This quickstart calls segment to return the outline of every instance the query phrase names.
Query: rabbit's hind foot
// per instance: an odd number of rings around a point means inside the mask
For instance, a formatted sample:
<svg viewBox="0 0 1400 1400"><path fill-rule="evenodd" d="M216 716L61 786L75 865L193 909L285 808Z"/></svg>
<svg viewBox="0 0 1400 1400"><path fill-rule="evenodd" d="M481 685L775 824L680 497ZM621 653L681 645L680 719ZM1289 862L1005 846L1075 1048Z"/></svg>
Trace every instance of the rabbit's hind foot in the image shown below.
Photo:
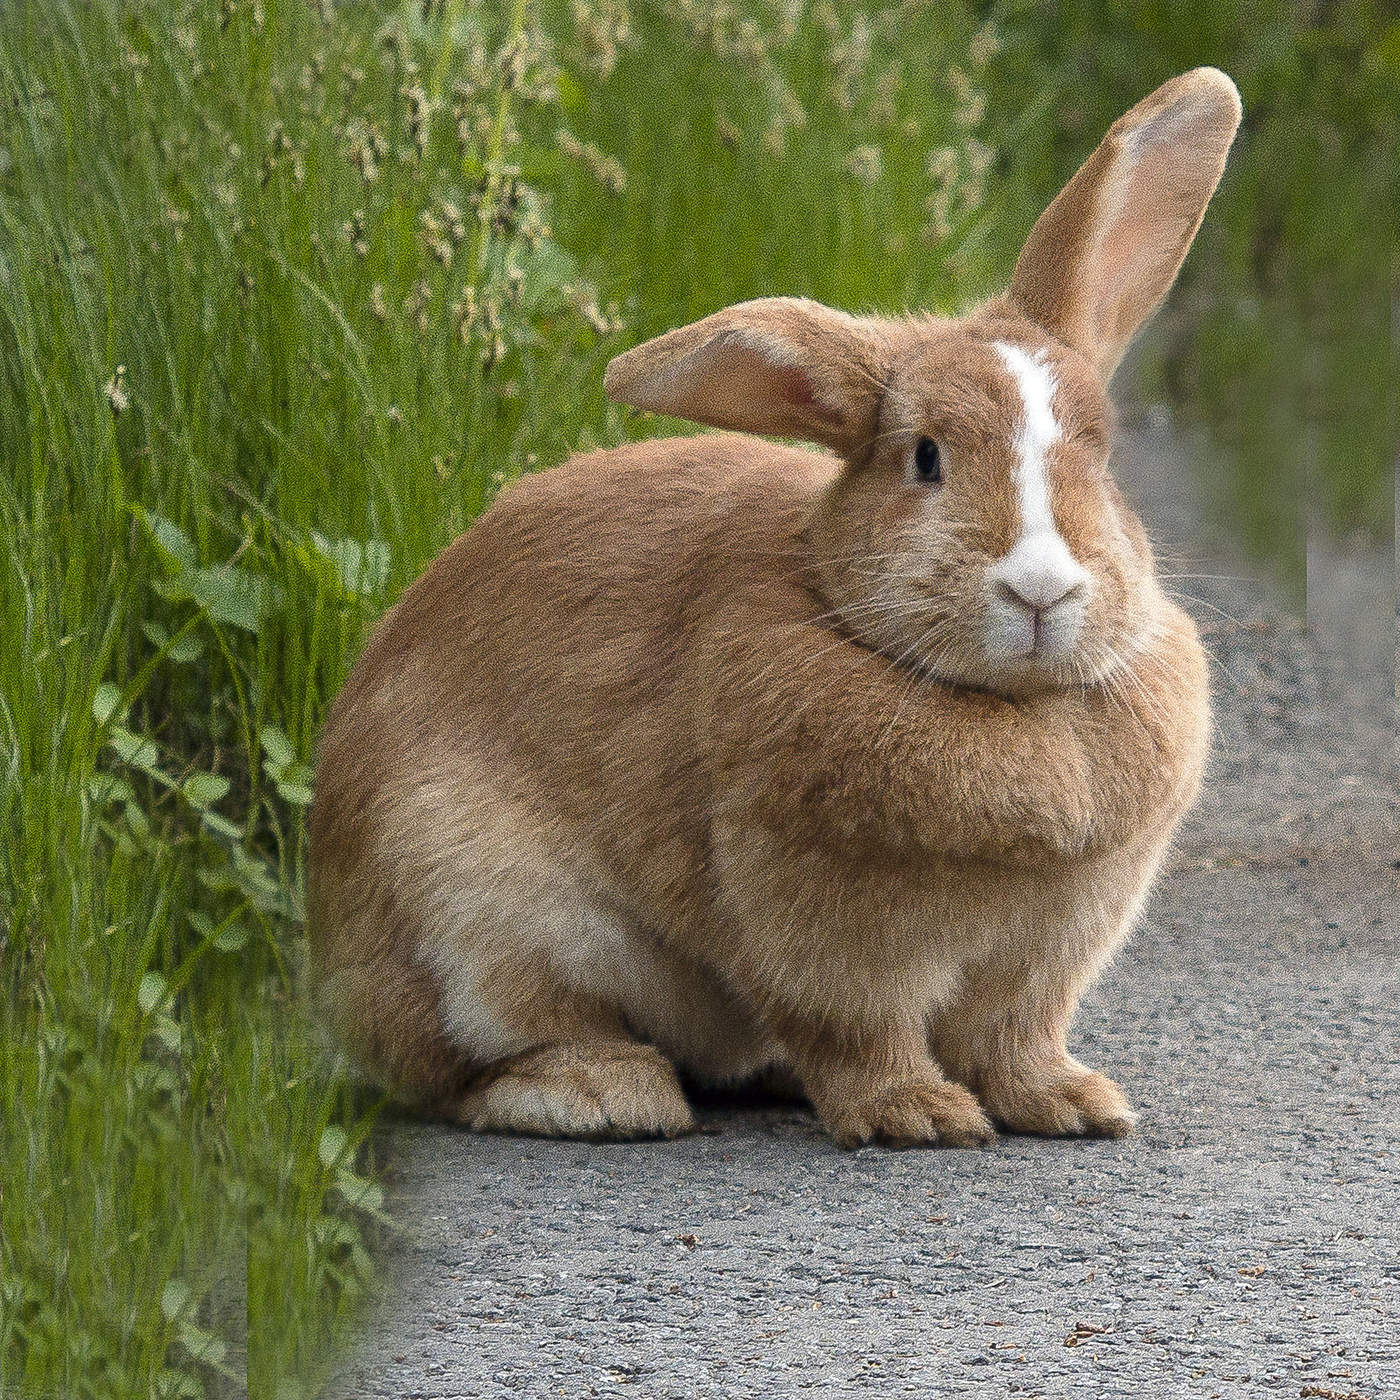
<svg viewBox="0 0 1400 1400"><path fill-rule="evenodd" d="M694 1118L671 1062L654 1047L623 1039L566 1041L540 1046L495 1064L477 1078L458 1102L447 1109L447 1115L473 1130L582 1139L672 1138L694 1130Z"/></svg>

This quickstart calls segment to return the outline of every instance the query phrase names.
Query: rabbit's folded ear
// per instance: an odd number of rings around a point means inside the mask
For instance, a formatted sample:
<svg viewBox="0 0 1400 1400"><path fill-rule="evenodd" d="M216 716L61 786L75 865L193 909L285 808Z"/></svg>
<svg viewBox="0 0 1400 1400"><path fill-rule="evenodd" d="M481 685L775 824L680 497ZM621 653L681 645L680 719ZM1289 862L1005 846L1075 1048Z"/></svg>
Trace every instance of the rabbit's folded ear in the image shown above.
<svg viewBox="0 0 1400 1400"><path fill-rule="evenodd" d="M1009 296L1023 313L1090 358L1108 379L1136 330L1165 296L1183 262L1219 180L1241 116L1240 98L1232 80L1217 69L1202 67L1173 78L1126 113L1036 223L1016 265Z"/></svg>
<svg viewBox="0 0 1400 1400"><path fill-rule="evenodd" d="M646 342L610 361L603 384L609 398L638 408L724 428L819 442L849 456L871 434L884 386L883 353L875 324L800 298L765 298L741 303Z"/></svg>

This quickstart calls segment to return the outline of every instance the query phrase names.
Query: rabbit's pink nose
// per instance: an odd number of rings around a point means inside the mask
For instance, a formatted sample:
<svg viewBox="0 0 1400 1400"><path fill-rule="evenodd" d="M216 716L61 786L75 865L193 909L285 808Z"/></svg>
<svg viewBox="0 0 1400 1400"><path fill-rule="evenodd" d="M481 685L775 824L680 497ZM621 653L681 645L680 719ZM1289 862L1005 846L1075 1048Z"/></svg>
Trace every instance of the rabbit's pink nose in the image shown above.
<svg viewBox="0 0 1400 1400"><path fill-rule="evenodd" d="M1007 601L1024 606L1037 616L1062 604L1082 598L1086 591L1085 579L1073 579L1040 577L1035 579L998 580L996 586Z"/></svg>
<svg viewBox="0 0 1400 1400"><path fill-rule="evenodd" d="M989 572L989 582L995 592L1003 601L1027 608L1037 617L1060 605L1085 599L1091 587L1090 574L1073 556L1058 532L1044 531L1023 537L1010 552L996 561Z"/></svg>

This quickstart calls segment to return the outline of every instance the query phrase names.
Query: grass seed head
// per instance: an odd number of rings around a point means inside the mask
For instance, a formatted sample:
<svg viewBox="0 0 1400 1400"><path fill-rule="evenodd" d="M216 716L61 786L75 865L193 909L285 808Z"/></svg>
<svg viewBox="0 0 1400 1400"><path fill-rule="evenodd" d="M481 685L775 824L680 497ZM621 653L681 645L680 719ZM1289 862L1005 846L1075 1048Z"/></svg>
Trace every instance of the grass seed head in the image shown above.
<svg viewBox="0 0 1400 1400"><path fill-rule="evenodd" d="M622 195L625 191L627 182L625 169L619 161L603 152L591 142L581 141L566 129L561 128L557 134L556 140L561 150L567 155L583 164L598 183L612 195Z"/></svg>
<svg viewBox="0 0 1400 1400"><path fill-rule="evenodd" d="M839 109L848 113L854 109L856 90L869 65L871 57L871 31L868 18L859 12L853 21L849 34L833 43L830 56L835 78L832 95Z"/></svg>
<svg viewBox="0 0 1400 1400"><path fill-rule="evenodd" d="M1000 51L1002 46L1001 37L993 21L988 19L978 28L970 42L968 52L970 63L979 68L985 67Z"/></svg>
<svg viewBox="0 0 1400 1400"><path fill-rule="evenodd" d="M123 38L120 44L120 51L122 60L128 69L133 87L141 88L150 65L149 56L136 50L127 39Z"/></svg>
<svg viewBox="0 0 1400 1400"><path fill-rule="evenodd" d="M454 240L448 237L445 226L432 210L422 210L419 215L418 221L428 253L445 267L450 266L456 246Z"/></svg>
<svg viewBox="0 0 1400 1400"><path fill-rule="evenodd" d="M366 257L369 251L366 217L364 210L355 210L342 226L342 232L357 256L362 260Z"/></svg>
<svg viewBox="0 0 1400 1400"><path fill-rule="evenodd" d="M415 327L420 337L426 336L430 325L428 307L432 294L432 288L426 280L419 279L405 298L403 305L405 314Z"/></svg>
<svg viewBox="0 0 1400 1400"><path fill-rule="evenodd" d="M126 367L122 364L117 364L113 373L103 387L102 392L106 399L110 410L114 418L118 417L129 405L130 400L125 385Z"/></svg>
<svg viewBox="0 0 1400 1400"><path fill-rule="evenodd" d="M883 155L880 147L872 144L865 144L855 148L847 155L844 165L845 171L863 185L873 186L879 182L883 172Z"/></svg>
<svg viewBox="0 0 1400 1400"><path fill-rule="evenodd" d="M630 11L624 0L573 0L571 11L583 66L596 78L605 79L611 75L625 50L634 43Z"/></svg>
<svg viewBox="0 0 1400 1400"><path fill-rule="evenodd" d="M400 94L407 104L406 127L415 151L420 160L426 155L433 104L424 88L418 82L402 88Z"/></svg>

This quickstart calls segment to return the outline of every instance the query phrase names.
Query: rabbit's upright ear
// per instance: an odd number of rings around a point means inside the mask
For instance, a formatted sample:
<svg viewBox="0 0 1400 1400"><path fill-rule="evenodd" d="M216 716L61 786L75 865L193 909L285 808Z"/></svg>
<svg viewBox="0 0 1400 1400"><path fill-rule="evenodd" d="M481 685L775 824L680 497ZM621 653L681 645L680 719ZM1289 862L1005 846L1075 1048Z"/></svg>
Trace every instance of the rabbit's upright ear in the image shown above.
<svg viewBox="0 0 1400 1400"><path fill-rule="evenodd" d="M603 384L609 398L640 408L718 427L821 442L849 456L871 433L883 390L883 361L877 325L800 298L764 298L741 303L646 342L610 361Z"/></svg>
<svg viewBox="0 0 1400 1400"><path fill-rule="evenodd" d="M1113 125L1098 148L1038 220L1018 260L1010 288L1010 297L1022 312L1092 360L1107 380L1135 332L1167 293L1189 249L1220 177L1242 114L1239 96L1232 79L1215 68L1201 67L1172 79L1131 109Z"/></svg>

